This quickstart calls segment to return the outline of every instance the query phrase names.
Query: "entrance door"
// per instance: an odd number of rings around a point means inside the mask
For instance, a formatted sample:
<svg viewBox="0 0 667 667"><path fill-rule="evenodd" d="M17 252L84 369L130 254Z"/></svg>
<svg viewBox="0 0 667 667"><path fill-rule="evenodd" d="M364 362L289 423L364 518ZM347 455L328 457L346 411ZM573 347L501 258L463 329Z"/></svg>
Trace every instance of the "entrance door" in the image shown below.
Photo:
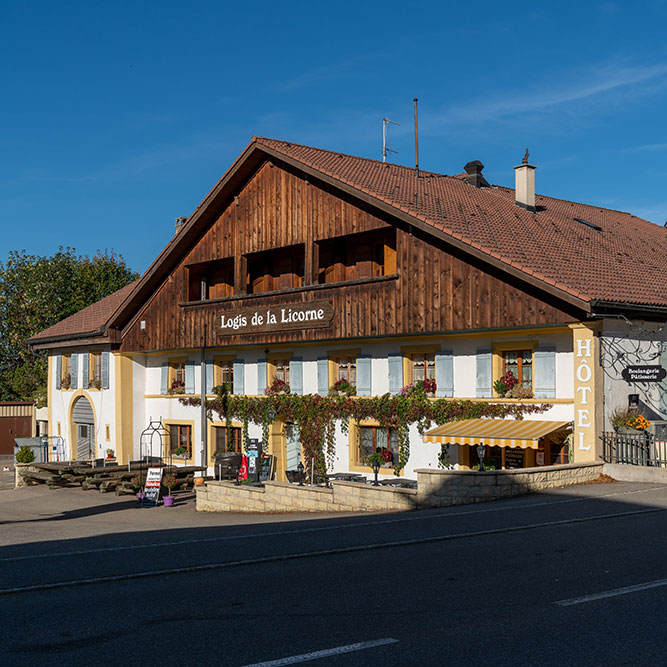
<svg viewBox="0 0 667 667"><path fill-rule="evenodd" d="M286 470L296 470L299 462L300 462L300 449L299 430L297 425L289 423L285 424L286 444Z"/></svg>
<svg viewBox="0 0 667 667"><path fill-rule="evenodd" d="M77 430L77 454L76 456L77 460L89 460L93 458L93 444L92 442L93 424L76 424Z"/></svg>

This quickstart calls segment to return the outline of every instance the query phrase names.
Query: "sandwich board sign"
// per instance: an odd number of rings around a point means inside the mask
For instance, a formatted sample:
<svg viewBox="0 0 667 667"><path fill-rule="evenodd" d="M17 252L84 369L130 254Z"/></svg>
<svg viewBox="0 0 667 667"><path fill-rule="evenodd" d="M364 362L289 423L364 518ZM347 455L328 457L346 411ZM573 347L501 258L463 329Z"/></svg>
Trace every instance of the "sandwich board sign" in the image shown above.
<svg viewBox="0 0 667 667"><path fill-rule="evenodd" d="M157 507L160 496L163 468L148 468L142 503L142 507Z"/></svg>

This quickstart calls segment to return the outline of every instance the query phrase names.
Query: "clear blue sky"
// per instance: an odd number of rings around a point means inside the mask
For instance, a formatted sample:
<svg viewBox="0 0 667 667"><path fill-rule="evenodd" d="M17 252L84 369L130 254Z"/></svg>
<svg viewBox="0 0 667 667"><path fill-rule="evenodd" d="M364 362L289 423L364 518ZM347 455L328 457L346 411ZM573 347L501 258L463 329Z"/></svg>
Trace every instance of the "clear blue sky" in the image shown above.
<svg viewBox="0 0 667 667"><path fill-rule="evenodd" d="M0 262L12 249L50 255L62 244L85 254L112 248L124 256L132 268L143 272L173 234L174 218L189 215L253 136L260 135L380 159L382 116L402 124L390 129L390 146L399 152L392 161L414 165L413 97L419 98L421 168L450 174L459 173L467 160L482 160L488 181L513 187L513 169L529 146L540 193L629 211L662 225L667 217L667 2L486 2L250 2L57 2L4 0L0 22L2 101L0 108L0 200L3 219Z"/></svg>

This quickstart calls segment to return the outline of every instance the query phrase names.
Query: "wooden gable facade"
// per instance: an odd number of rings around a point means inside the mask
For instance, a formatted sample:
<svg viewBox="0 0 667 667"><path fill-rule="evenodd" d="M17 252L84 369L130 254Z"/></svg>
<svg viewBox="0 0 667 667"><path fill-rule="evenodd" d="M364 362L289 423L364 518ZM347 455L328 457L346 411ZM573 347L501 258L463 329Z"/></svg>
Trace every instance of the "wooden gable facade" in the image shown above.
<svg viewBox="0 0 667 667"><path fill-rule="evenodd" d="M264 156L234 186L216 211L208 203L207 222L169 270L122 331L121 352L134 352L318 341L560 324L578 321L582 316L582 310L481 260L378 208L365 198L356 196L274 157ZM270 309L301 310L311 308L324 314L317 322L267 325L221 326L240 315L251 321L252 313L265 313Z"/></svg>

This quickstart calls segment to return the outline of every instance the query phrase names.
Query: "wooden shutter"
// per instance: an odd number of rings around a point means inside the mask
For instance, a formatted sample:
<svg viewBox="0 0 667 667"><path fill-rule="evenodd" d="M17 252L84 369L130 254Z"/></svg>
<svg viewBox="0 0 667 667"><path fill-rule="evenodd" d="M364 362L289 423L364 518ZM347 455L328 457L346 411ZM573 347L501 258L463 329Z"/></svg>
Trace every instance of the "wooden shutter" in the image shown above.
<svg viewBox="0 0 667 667"><path fill-rule="evenodd" d="M535 350L533 356L534 384L534 394L535 398L556 398L556 392L555 347L542 347Z"/></svg>
<svg viewBox="0 0 667 667"><path fill-rule="evenodd" d="M101 385L103 389L109 389L109 364L110 354L108 350L104 350L101 354Z"/></svg>
<svg viewBox="0 0 667 667"><path fill-rule="evenodd" d="M389 394L398 394L403 387L403 356L400 354L389 354L388 359L389 392Z"/></svg>
<svg viewBox="0 0 667 667"><path fill-rule="evenodd" d="M71 355L71 383L70 385L71 389L78 389L78 360L79 354L75 353Z"/></svg>
<svg viewBox="0 0 667 667"><path fill-rule="evenodd" d="M290 359L290 391L298 395L303 395L303 362L302 358L295 358Z"/></svg>
<svg viewBox="0 0 667 667"><path fill-rule="evenodd" d="M368 355L361 355L356 359L357 371L357 396L371 396L372 380L372 358Z"/></svg>
<svg viewBox="0 0 667 667"><path fill-rule="evenodd" d="M169 363L165 361L161 365L161 375L160 394L164 395L168 394L169 370Z"/></svg>
<svg viewBox="0 0 667 667"><path fill-rule="evenodd" d="M235 359L233 362L233 393L237 395L245 395L244 378L244 361L240 359Z"/></svg>
<svg viewBox="0 0 667 667"><path fill-rule="evenodd" d="M436 397L454 397L453 358L452 351L446 350L435 355L435 363L436 381L437 385L436 392Z"/></svg>
<svg viewBox="0 0 667 667"><path fill-rule="evenodd" d="M82 359L82 389L88 389L89 385L89 354L84 352Z"/></svg>
<svg viewBox="0 0 667 667"><path fill-rule="evenodd" d="M492 397L492 354L490 349L478 349L476 355L476 397L481 398L488 398Z"/></svg>
<svg viewBox="0 0 667 667"><path fill-rule="evenodd" d="M329 385L329 379L328 375L329 371L329 361L327 357L320 357L317 361L317 379L318 383L317 394L324 396L328 395Z"/></svg>

